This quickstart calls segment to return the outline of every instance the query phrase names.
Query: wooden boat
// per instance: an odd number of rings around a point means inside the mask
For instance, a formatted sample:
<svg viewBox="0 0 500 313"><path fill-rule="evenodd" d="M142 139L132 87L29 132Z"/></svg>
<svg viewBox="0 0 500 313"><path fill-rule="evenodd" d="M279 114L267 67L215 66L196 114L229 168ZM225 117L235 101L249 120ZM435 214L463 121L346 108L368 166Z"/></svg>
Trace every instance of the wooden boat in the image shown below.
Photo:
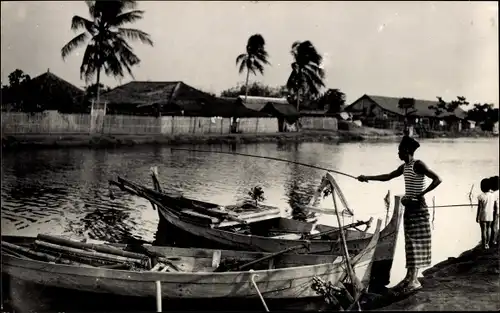
<svg viewBox="0 0 500 313"><path fill-rule="evenodd" d="M338 243L340 241L338 228L331 226L299 221L289 218L281 217L279 208L265 207L266 211L275 210L271 213L247 211L236 217L226 211L222 211L219 205L183 197L182 194L161 192L118 178L118 182L109 181L122 189L149 199L158 211L160 219L172 226L203 240L213 242L220 248L250 251L275 252L303 245L297 252L313 254L338 254L342 251ZM392 267L396 243L403 212L399 195L395 197L392 217L380 234L374 258L374 274L370 285L376 290L390 283L390 271ZM348 229L345 232L349 253L357 254L369 244L373 234L356 230ZM327 234L317 239L311 239L307 238L313 227L322 234ZM242 219L246 222L244 226Z"/></svg>
<svg viewBox="0 0 500 313"><path fill-rule="evenodd" d="M271 254L260 252L248 252L225 250L214 250L150 246L143 246L150 252L170 260L172 267L179 270L162 272L147 269L125 270L40 261L13 254L2 243L2 272L16 279L46 286L91 292L129 296L148 297L155 297L159 284L162 298L182 299L245 298L258 299L259 295L252 281L253 280L264 299L290 299L320 297L311 289L311 282L314 276L333 283L344 280L346 276L344 258L337 255L318 255L287 253L277 255L266 262L253 264L253 271L214 272L217 265L227 260L251 261ZM368 245L350 260L357 278L363 283L368 282L382 222L378 219L377 228ZM2 236L2 241L24 247L33 246L36 238ZM126 247L118 245L112 245L116 248L125 249ZM103 247L109 245L94 245L94 247Z"/></svg>

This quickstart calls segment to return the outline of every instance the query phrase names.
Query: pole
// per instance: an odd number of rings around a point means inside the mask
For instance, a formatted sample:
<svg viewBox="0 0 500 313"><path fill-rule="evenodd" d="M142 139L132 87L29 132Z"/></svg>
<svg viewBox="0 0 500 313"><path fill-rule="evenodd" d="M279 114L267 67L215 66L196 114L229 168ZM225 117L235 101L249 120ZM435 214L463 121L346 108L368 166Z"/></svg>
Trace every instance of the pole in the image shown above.
<svg viewBox="0 0 500 313"><path fill-rule="evenodd" d="M251 274L251 278L250 276L251 282L257 293L267 313L269 310L265 301L255 281L255 278L259 275L251 273L254 271L251 268L249 271Z"/></svg>
<svg viewBox="0 0 500 313"><path fill-rule="evenodd" d="M339 223L339 230L340 232L344 256L346 259L347 269L348 275L353 285L354 290L355 294L354 294L353 298L357 298L357 292L356 279L354 276L355 274L349 259L349 254L346 242L344 231L342 227L340 216L338 212L337 204L335 198L335 190L332 184L332 197L336 214L338 225Z"/></svg>
<svg viewBox="0 0 500 313"><path fill-rule="evenodd" d="M316 169L323 170L330 172L336 173L342 175L355 179L358 179L355 176L335 170L321 167L309 164L298 162L272 157L260 156L233 152L211 151L207 150L189 149L181 148L171 148L171 150L190 151L194 152L215 153L222 154L235 155L251 157L271 160L290 163L299 165Z"/></svg>
<svg viewBox="0 0 500 313"><path fill-rule="evenodd" d="M159 281L157 281L155 282L156 286L156 302L157 312L162 312L162 297L161 286L161 282Z"/></svg>

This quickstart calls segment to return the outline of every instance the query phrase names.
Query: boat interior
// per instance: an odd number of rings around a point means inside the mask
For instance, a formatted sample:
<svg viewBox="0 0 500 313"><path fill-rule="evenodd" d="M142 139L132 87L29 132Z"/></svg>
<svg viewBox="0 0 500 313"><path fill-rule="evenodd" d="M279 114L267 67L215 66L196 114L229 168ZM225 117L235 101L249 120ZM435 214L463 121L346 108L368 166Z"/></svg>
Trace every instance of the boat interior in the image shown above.
<svg viewBox="0 0 500 313"><path fill-rule="evenodd" d="M22 247L28 250L13 249L2 244L2 255L11 255L19 258L58 263L48 259L47 255L68 261L62 264L70 264L120 270L174 272L216 272L258 270L272 269L341 262L342 258L334 255L318 255L298 254L291 252L279 254L272 253L193 248L184 248L144 245L138 250L138 246L110 243L104 243L100 241L90 240L82 242L89 245L114 247L126 251L137 252L142 250L145 258L157 259L150 262L149 266L141 266L125 261L116 260L112 261L105 256L100 258L99 252L92 255L81 255L78 251L67 251L63 253L59 250L48 249L38 243L37 237L2 236L2 241ZM88 252L92 249L81 249Z"/></svg>

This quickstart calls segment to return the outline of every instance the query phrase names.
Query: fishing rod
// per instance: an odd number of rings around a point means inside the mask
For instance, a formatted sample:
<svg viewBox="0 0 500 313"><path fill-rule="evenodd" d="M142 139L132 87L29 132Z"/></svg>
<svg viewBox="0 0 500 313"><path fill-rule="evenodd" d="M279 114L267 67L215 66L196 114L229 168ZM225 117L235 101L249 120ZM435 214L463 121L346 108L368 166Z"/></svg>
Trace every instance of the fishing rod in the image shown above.
<svg viewBox="0 0 500 313"><path fill-rule="evenodd" d="M213 153L244 156L249 157L258 158L277 161L290 163L299 165L312 168L326 171L331 172L349 177L354 179L358 179L355 176L335 170L321 167L309 164L293 161L278 158L272 157L261 156L234 152L213 151L205 150L192 149L178 148L171 148L171 150L177 150L197 152Z"/></svg>
<svg viewBox="0 0 500 313"><path fill-rule="evenodd" d="M446 205L442 205L432 206L435 208L453 207L463 207L476 206L478 205L473 203L471 204L458 204Z"/></svg>
<svg viewBox="0 0 500 313"><path fill-rule="evenodd" d="M307 167L326 171L335 173L349 177L357 180L357 177L343 172L331 169L321 167L309 164L283 159L272 157L254 155L235 152L231 152L215 151L195 149L177 148L171 148L171 150L190 151L195 152L214 153L232 155L236 155L256 158L265 159L283 162L295 164ZM455 207L462 207L477 206L477 204L470 203L468 204L460 204L442 205L434 206L434 208ZM472 188L471 191L472 193Z"/></svg>

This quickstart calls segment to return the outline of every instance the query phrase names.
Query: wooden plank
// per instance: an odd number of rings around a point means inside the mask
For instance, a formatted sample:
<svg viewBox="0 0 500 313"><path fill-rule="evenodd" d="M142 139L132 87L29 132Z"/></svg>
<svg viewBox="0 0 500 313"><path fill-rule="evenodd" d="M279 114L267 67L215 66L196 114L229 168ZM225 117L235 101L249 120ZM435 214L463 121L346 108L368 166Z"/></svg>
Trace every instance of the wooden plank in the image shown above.
<svg viewBox="0 0 500 313"><path fill-rule="evenodd" d="M44 234L40 234L36 237L41 241L42 241L54 244L85 250L92 250L104 253L116 255L125 257L129 258L142 259L148 257L143 254L125 251L121 249L110 246L99 244L86 243L70 240L63 238Z"/></svg>
<svg viewBox="0 0 500 313"><path fill-rule="evenodd" d="M185 216L190 218L194 218L199 220L208 221L206 222L211 223L215 224L220 222L220 219L203 214L190 209L183 209L182 211L181 209L181 214Z"/></svg>
<svg viewBox="0 0 500 313"><path fill-rule="evenodd" d="M212 263L212 268L216 268L219 267L220 264L222 251L220 250L216 250L213 252Z"/></svg>
<svg viewBox="0 0 500 313"><path fill-rule="evenodd" d="M279 209L276 211L266 212L258 213L260 214L244 215L240 215L239 218L246 221L248 224L281 217L281 215ZM216 226L219 228L238 225L241 224L235 221L225 221Z"/></svg>

